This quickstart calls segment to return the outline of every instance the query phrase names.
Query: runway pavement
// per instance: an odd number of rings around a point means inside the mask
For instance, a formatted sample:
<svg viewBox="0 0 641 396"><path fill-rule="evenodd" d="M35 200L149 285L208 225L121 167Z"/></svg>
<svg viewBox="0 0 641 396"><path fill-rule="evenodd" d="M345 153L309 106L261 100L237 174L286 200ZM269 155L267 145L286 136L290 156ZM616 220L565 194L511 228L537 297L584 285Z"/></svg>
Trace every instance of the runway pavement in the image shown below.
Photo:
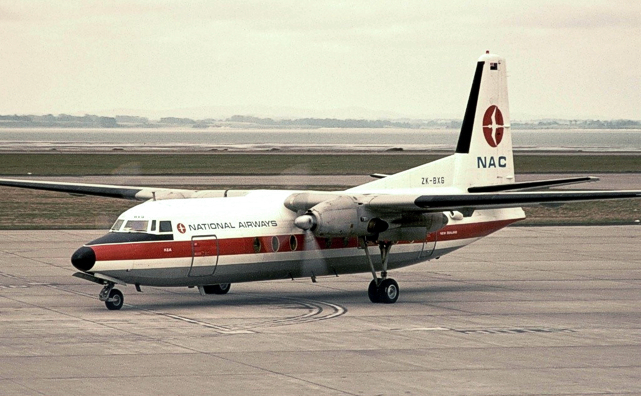
<svg viewBox="0 0 641 396"><path fill-rule="evenodd" d="M71 277L70 255L79 246L102 233L97 231L0 231L0 395L142 395L246 394L267 395L532 395L641 394L641 226L618 227L532 227L508 228L439 260L392 272L402 288L399 301L392 305L371 304L367 297L368 274L304 280L235 284L228 295L202 297L193 289L145 288L137 294L132 286L123 288L127 305L120 311L108 311L97 298L100 286Z"/></svg>

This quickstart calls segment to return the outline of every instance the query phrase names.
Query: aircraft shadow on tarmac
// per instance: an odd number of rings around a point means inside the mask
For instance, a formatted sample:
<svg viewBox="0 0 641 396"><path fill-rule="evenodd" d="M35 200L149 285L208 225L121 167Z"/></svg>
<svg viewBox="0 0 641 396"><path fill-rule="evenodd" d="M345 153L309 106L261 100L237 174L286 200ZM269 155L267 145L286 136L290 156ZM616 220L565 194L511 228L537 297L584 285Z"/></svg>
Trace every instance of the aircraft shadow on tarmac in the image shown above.
<svg viewBox="0 0 641 396"><path fill-rule="evenodd" d="M244 291L232 292L223 296L214 295L210 296L201 296L197 293L185 292L179 292L159 288L160 293L155 293L153 302L136 303L134 298L130 299L129 309L150 309L196 308L201 307L210 309L216 307L232 308L249 307L263 308L267 306L282 306L283 304L318 303L340 306L348 305L342 309L348 309L350 304L357 305L371 305L367 295L361 290L348 291L342 290L311 290L307 292L290 292L262 290L258 292ZM431 303L452 300L450 293L461 293L495 291L499 288L495 286L472 284L456 284L458 285L422 286L408 286L403 288L403 298L397 302L402 303Z"/></svg>

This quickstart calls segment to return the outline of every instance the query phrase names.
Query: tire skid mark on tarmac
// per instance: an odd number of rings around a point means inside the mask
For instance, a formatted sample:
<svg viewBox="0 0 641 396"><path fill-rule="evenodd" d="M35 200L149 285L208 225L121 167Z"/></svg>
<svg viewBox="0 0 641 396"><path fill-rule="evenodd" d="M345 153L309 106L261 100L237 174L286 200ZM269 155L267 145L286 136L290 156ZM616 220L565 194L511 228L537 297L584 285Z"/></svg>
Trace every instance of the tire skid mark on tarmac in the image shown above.
<svg viewBox="0 0 641 396"><path fill-rule="evenodd" d="M186 316L168 313L158 310L147 308L125 303L124 305L146 313L184 322L204 327L212 330L220 334L230 335L231 334L247 334L256 333L258 329L284 326L307 323L332 319L343 315L347 312L346 308L337 304L316 300L302 298L288 297L267 297L266 299L275 301L281 305L286 304L304 308L307 311L296 315L256 321L238 325L218 325L203 321L190 318ZM98 296L78 291L66 289L58 285L46 284L43 286L93 299Z"/></svg>
<svg viewBox="0 0 641 396"><path fill-rule="evenodd" d="M346 313L347 309L339 305L322 301L299 298L287 297L270 297L267 299L299 305L306 309L306 312L297 315L257 321L239 325L216 325L206 322L189 318L185 316L166 313L161 311L133 306L135 308L145 312L209 328L221 334L249 334L257 332L257 329L308 323L336 318Z"/></svg>
<svg viewBox="0 0 641 396"><path fill-rule="evenodd" d="M221 334L232 334L255 333L257 329L276 327L307 323L331 319L344 315L348 311L345 307L335 304L318 300L290 297L266 297L265 299L273 301L281 306L287 304L296 306L294 308L300 307L307 311L297 315L256 321L238 325L218 325L194 319L188 317L137 306L125 303L125 306L156 315L208 328ZM94 299L98 296L66 288L62 285L35 283L31 282L26 285L4 285L1 289L26 288L36 286L43 286L89 298ZM4 272L0 272L0 277L18 280L28 281L26 277L17 276ZM29 257L24 257L12 252L3 252L34 261L52 265L46 261L39 260Z"/></svg>
<svg viewBox="0 0 641 396"><path fill-rule="evenodd" d="M197 325L211 329L218 333L223 334L245 334L252 333L254 332L246 330L244 331L234 330L226 326L216 325L206 322L189 318L184 316L180 315L171 314L151 309L143 308L131 305L129 306L144 312L165 317L171 319L177 320L188 323Z"/></svg>
<svg viewBox="0 0 641 396"><path fill-rule="evenodd" d="M306 308L308 312L300 315L294 316L247 323L247 324L233 326L234 328L243 329L251 329L275 327L307 323L332 319L343 315L347 312L346 308L337 304L316 300L302 298L286 297L270 297L269 299L286 302L300 305Z"/></svg>

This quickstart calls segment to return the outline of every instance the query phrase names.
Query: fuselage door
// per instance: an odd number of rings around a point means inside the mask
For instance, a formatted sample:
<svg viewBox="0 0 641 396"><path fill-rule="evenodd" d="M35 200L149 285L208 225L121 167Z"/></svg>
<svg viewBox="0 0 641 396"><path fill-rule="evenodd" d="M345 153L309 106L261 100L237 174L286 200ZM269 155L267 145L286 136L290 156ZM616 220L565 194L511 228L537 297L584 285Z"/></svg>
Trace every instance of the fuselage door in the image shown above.
<svg viewBox="0 0 641 396"><path fill-rule="evenodd" d="M194 236L191 241L192 249L192 260L189 275L190 277L205 276L210 276L214 274L218 263L219 249L219 243L216 235L206 235L202 236Z"/></svg>
<svg viewBox="0 0 641 396"><path fill-rule="evenodd" d="M434 252L435 249L439 231L435 231L427 235L421 252L419 256L421 258L428 258L432 256Z"/></svg>

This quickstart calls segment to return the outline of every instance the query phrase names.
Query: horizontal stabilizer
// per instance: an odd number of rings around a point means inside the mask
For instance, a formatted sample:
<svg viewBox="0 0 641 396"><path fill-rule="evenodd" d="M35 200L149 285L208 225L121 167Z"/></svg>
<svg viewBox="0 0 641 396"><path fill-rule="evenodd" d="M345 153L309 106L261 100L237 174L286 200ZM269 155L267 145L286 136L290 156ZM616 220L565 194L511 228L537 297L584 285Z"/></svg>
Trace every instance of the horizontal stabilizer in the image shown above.
<svg viewBox="0 0 641 396"><path fill-rule="evenodd" d="M524 190L528 190L546 188L565 185L600 181L597 177L588 176L586 177L582 177L558 179L543 180L539 181L522 182L499 185L477 186L468 188L468 192L473 193L482 193L506 191Z"/></svg>

